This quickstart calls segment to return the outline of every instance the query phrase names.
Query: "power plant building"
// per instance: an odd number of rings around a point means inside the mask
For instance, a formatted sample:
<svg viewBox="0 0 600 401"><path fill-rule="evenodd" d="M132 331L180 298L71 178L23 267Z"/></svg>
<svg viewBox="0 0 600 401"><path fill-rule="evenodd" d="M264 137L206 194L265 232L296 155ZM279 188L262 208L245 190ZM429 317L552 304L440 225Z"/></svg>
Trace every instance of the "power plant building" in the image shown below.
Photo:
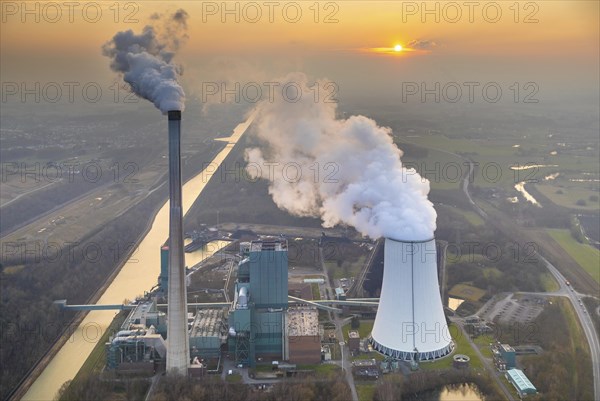
<svg viewBox="0 0 600 401"><path fill-rule="evenodd" d="M288 343L289 355L289 362L295 364L318 364L321 360L321 338L319 334L318 315L317 309L313 307L295 307L288 310L288 319L287 332L285 337Z"/></svg>
<svg viewBox="0 0 600 401"><path fill-rule="evenodd" d="M221 346L227 342L227 326L223 309L201 309L196 314L190 330L190 339L189 337L191 358L208 359L220 357L221 350Z"/></svg>
<svg viewBox="0 0 600 401"><path fill-rule="evenodd" d="M106 364L108 369L115 369L121 372L145 372L152 373L155 369L157 364L165 360L167 351L163 335L166 334L166 317L164 313L157 310L154 301L138 304L128 315L118 332L105 344L106 356Z"/></svg>
<svg viewBox="0 0 600 401"><path fill-rule="evenodd" d="M448 328L441 299L438 278L437 255L435 239L423 241L402 241L386 238L384 252L384 266L383 281L378 309L372 333L369 341L374 349L385 355L396 359L413 361L434 360L450 354L454 347Z"/></svg>
<svg viewBox="0 0 600 401"><path fill-rule="evenodd" d="M255 367L256 358L279 359L288 359L288 352L284 338L287 317L288 299L288 248L286 239L273 239L256 241L241 244L240 249L243 259L239 264L238 277L235 287L235 297L229 318L229 349L235 356L237 363Z"/></svg>

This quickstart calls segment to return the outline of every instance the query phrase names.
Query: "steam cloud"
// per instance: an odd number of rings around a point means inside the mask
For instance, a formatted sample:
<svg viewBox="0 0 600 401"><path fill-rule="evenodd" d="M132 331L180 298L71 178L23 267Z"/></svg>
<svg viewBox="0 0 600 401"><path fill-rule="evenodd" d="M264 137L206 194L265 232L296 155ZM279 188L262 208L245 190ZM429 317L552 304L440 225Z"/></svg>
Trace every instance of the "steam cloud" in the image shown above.
<svg viewBox="0 0 600 401"><path fill-rule="evenodd" d="M107 43L102 47L103 55L111 58L111 70L123 74L124 79L130 86L133 92L139 96L150 101L165 114L170 110L184 110L185 93L177 81L177 77L182 73L182 67L172 63L173 56L178 49L182 41L188 37L186 33L188 15L185 10L180 9L171 15L152 14L151 18L155 24L163 24L158 29L153 26L148 25L143 28L142 33L137 34L130 30L119 32ZM162 36L159 32L163 32Z"/></svg>
<svg viewBox="0 0 600 401"><path fill-rule="evenodd" d="M336 103L315 102L313 89L309 88L307 77L299 72L289 75L281 81L282 86L289 81L301 89L302 98L294 103L288 98L296 98L291 88L287 100L279 89L275 91L274 101L261 103L254 123L254 132L263 144L261 148L246 149L247 173L257 177L257 165L262 168L262 177L270 180L269 192L278 207L296 216L311 216L320 217L325 228L341 223L353 226L361 233L375 239L382 236L402 240L426 240L432 238L436 227L436 213L431 202L427 198L429 182L423 179L412 169L405 169L400 159L402 152L393 142L390 129L378 126L375 121L363 116L352 116L347 119L336 119ZM268 177L263 173L268 163L277 163Z"/></svg>

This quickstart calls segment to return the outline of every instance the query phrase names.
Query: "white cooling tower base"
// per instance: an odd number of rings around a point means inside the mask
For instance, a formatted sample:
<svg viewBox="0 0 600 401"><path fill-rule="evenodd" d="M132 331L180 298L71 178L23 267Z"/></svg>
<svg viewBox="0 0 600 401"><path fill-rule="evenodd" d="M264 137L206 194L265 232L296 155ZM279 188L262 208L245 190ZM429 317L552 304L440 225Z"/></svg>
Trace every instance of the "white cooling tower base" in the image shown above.
<svg viewBox="0 0 600 401"><path fill-rule="evenodd" d="M380 344L370 336L368 340L371 345L375 350L383 355L399 360L409 361L413 360L424 361L433 361L447 356L453 352L454 348L454 342L452 342L443 348L438 350L426 352L418 352L418 358L416 358L417 352L409 352L392 349Z"/></svg>

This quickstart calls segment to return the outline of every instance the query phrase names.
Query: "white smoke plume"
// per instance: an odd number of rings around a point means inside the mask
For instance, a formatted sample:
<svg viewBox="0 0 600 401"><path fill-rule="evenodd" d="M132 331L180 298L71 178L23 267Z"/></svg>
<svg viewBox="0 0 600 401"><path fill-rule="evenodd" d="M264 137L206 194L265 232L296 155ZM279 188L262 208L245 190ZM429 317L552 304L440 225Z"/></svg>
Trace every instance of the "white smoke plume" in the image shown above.
<svg viewBox="0 0 600 401"><path fill-rule="evenodd" d="M173 56L181 44L181 40L187 38L186 32L188 15L185 10L179 9L174 14L166 16L155 14L150 17L154 23L162 23L159 29L149 25L144 27L142 33L137 34L130 30L119 32L107 43L102 47L103 55L111 58L111 69L122 74L124 79L130 86L133 92L139 96L150 101L165 114L170 110L184 110L185 93L177 81L177 77L182 73L182 67L172 63ZM165 33L160 34L158 30Z"/></svg>
<svg viewBox="0 0 600 401"><path fill-rule="evenodd" d="M347 119L336 119L336 103L315 102L314 90L309 88L307 77L301 73L294 73L281 80L282 85L289 82L301 88L302 97L296 102L289 101L296 96L291 94L286 99L280 90L276 90L273 101L264 101L259 106L253 130L263 146L246 150L247 172L255 177L260 170L262 177L270 180L269 192L278 207L294 215L320 217L324 227L331 227L341 223L352 226L363 234L375 239L383 236L401 240L426 240L432 238L436 227L436 213L431 202L427 198L430 183L418 175L414 170L403 167L401 160L402 152L393 142L390 128L379 127L375 121L363 116L352 116Z"/></svg>

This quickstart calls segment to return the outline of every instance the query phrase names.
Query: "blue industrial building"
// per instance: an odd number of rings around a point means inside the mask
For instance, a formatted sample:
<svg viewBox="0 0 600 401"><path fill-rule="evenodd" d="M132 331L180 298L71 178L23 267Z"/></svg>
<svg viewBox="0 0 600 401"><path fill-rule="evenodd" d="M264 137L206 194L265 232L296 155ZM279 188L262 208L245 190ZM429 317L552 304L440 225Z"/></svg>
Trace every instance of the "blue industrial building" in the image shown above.
<svg viewBox="0 0 600 401"><path fill-rule="evenodd" d="M248 366L255 366L257 358L271 359L276 360L289 358L285 338L285 332L288 304L288 248L286 239L272 239L242 243L240 249L243 259L239 264L238 277L235 286L235 298L229 318L229 349L235 357L236 362Z"/></svg>

